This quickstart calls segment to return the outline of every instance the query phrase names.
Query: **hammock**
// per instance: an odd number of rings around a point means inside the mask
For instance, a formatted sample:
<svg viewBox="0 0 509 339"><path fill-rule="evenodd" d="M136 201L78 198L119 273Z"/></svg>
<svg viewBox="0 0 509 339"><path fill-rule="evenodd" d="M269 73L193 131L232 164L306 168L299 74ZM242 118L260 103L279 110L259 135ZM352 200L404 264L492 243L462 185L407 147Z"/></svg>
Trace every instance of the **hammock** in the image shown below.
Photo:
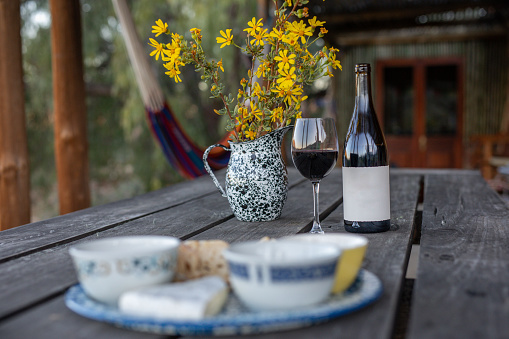
<svg viewBox="0 0 509 339"><path fill-rule="evenodd" d="M160 145L167 160L180 174L187 178L195 178L207 173L204 167L202 158L204 150L194 144L178 122L171 108L165 100L160 86L155 76L152 72L143 47L137 34L131 14L125 0L112 0L116 14L122 26L122 33L128 53L142 97L145 107L147 118L153 134ZM219 169L224 167L228 164L230 153L220 148L215 148L209 153L208 162L213 169ZM219 143L226 145L231 133L228 133Z"/></svg>

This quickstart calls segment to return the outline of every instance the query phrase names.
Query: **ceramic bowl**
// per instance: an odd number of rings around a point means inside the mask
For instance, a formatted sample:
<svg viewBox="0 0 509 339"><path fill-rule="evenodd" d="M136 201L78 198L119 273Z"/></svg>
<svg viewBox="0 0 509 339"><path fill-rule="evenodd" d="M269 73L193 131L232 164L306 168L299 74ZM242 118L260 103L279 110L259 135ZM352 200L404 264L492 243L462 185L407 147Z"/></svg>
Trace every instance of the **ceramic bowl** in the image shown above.
<svg viewBox="0 0 509 339"><path fill-rule="evenodd" d="M109 304L116 304L120 295L125 292L136 288L159 284L171 281L176 268L178 248L180 240L174 237L162 236L127 236L100 239L72 246L69 250L77 273L78 279L87 294L98 301Z"/></svg>
<svg viewBox="0 0 509 339"><path fill-rule="evenodd" d="M332 233L322 235L310 234L299 234L292 236L282 238L278 241L299 241L309 243L335 245L342 253L342 254L338 261L338 267L332 290L333 293L340 293L347 289L355 280L362 265L366 250L367 249L368 239L363 236L350 234Z"/></svg>
<svg viewBox="0 0 509 339"><path fill-rule="evenodd" d="M230 272L229 277L234 292L245 305L253 310L282 310L303 307L321 302L329 296L334 279L336 265L340 252L337 247L338 246L286 241L282 242L273 241L267 242L254 241L234 244L222 252L229 265Z"/></svg>

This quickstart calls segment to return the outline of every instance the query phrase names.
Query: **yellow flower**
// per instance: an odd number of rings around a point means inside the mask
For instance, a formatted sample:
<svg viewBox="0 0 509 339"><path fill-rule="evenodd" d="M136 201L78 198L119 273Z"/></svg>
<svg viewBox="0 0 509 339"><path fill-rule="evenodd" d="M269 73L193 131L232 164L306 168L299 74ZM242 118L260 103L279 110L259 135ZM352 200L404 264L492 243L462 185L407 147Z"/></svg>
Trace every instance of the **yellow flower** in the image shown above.
<svg viewBox="0 0 509 339"><path fill-rule="evenodd" d="M163 50L164 46L164 45L159 43L155 40L151 38L149 39L150 43L148 44L156 49L150 53L150 57L151 56L155 55L155 59L158 60L159 57Z"/></svg>
<svg viewBox="0 0 509 339"><path fill-rule="evenodd" d="M247 33L254 36L257 31L260 30L263 25L262 23L262 19L259 19L257 22L255 17L253 17L251 21L248 22L248 26L250 26L250 28L247 28L243 30L247 32Z"/></svg>
<svg viewBox="0 0 509 339"><path fill-rule="evenodd" d="M255 82L252 88L252 96L258 97L259 100L261 93L262 95L262 90L258 82Z"/></svg>
<svg viewBox="0 0 509 339"><path fill-rule="evenodd" d="M287 69L291 67L289 66L295 64L295 60L294 60L296 56L295 54L290 54L288 57L288 50L279 50L279 55L274 58L274 60L278 61L278 67L280 68Z"/></svg>
<svg viewBox="0 0 509 339"><path fill-rule="evenodd" d="M253 101L251 101L250 104L251 111L251 115L255 117L257 120L261 121L262 119L263 112L260 109L256 103L255 105Z"/></svg>
<svg viewBox="0 0 509 339"><path fill-rule="evenodd" d="M313 18L308 20L309 25L314 28L315 27L319 27L324 25L325 21L319 21L315 15Z"/></svg>
<svg viewBox="0 0 509 339"><path fill-rule="evenodd" d="M335 69L340 68L338 69L342 70L342 67L339 60L336 60L336 54L334 53L330 53L329 57L329 61L332 63L332 67Z"/></svg>
<svg viewBox="0 0 509 339"><path fill-rule="evenodd" d="M306 36L312 36L312 28L311 26L307 27L306 26L302 19L301 21L297 22L288 23L287 29L296 35L301 38L301 42L303 45L306 41Z"/></svg>
<svg viewBox="0 0 509 339"><path fill-rule="evenodd" d="M231 34L232 29L226 29L226 33L222 30L220 30L220 33L222 37L216 37L216 42L219 44L223 44L219 47L221 48L232 43L233 36Z"/></svg>
<svg viewBox="0 0 509 339"><path fill-rule="evenodd" d="M276 122L276 120L282 121L283 117L283 108L281 107L276 107L272 112L271 118L271 122Z"/></svg>
<svg viewBox="0 0 509 339"><path fill-rule="evenodd" d="M268 37L267 30L268 29L262 29L264 30L259 29L254 35L253 34L254 40L251 41L251 44L260 45L260 46L264 46L264 41L263 39Z"/></svg>
<svg viewBox="0 0 509 339"><path fill-rule="evenodd" d="M268 68L268 63L264 63L266 62L260 64L256 72L255 73L256 76L260 78L265 76L267 71L269 67Z"/></svg>
<svg viewBox="0 0 509 339"><path fill-rule="evenodd" d="M177 42L174 39L171 44L167 44L165 49L163 49L163 53L162 58L163 61L167 61L174 62L180 55L181 49Z"/></svg>
<svg viewBox="0 0 509 339"><path fill-rule="evenodd" d="M284 34L284 32L280 30L276 29L278 28L273 28L269 35L269 36L278 40L281 40Z"/></svg>
<svg viewBox="0 0 509 339"><path fill-rule="evenodd" d="M278 68L278 72L280 76L277 80L277 83L282 85L286 84L290 84L290 86L291 86L296 78L295 69L295 67L291 67L290 69Z"/></svg>
<svg viewBox="0 0 509 339"><path fill-rule="evenodd" d="M172 63L168 63L163 65L169 71L164 73L170 77L170 78L174 78L175 82L177 83L182 81L180 77L179 76L181 73L178 69L177 67L176 69Z"/></svg>
<svg viewBox="0 0 509 339"><path fill-rule="evenodd" d="M155 22L156 26L152 26L152 33L156 33L155 37L157 37L162 34L168 32L168 25L167 23L163 23L161 19L159 19Z"/></svg>
<svg viewBox="0 0 509 339"><path fill-rule="evenodd" d="M298 101L297 95L298 96L302 95L302 88L298 86L292 86L294 85L287 82L284 82L272 89L271 91L277 93L279 97L283 97L285 102L290 106L292 102L293 101L297 103Z"/></svg>
<svg viewBox="0 0 509 339"><path fill-rule="evenodd" d="M224 73L223 63L222 62L222 58L217 64L218 68L220 68Z"/></svg>
<svg viewBox="0 0 509 339"><path fill-rule="evenodd" d="M190 31L192 34L192 38L198 41L198 43L201 42L202 37L201 33L201 29L195 28L190 29Z"/></svg>
<svg viewBox="0 0 509 339"><path fill-rule="evenodd" d="M249 130L245 132L246 137L252 140L256 137L256 133L254 131L250 130Z"/></svg>
<svg viewBox="0 0 509 339"><path fill-rule="evenodd" d="M324 35L328 33L328 30L326 28L322 27L320 28L320 32L323 36Z"/></svg>
<svg viewBox="0 0 509 339"><path fill-rule="evenodd" d="M290 33L282 36L282 41L285 43L295 47L298 46L298 35L291 33Z"/></svg>
<svg viewBox="0 0 509 339"><path fill-rule="evenodd" d="M171 33L172 39L176 44L180 44L181 40L181 36L179 34L173 33L172 34Z"/></svg>
<svg viewBox="0 0 509 339"><path fill-rule="evenodd" d="M286 88L285 93L285 103L286 101L288 105L291 105L292 100L297 103L298 101L297 95L298 96L302 95L303 92L301 87L289 87L291 88Z"/></svg>

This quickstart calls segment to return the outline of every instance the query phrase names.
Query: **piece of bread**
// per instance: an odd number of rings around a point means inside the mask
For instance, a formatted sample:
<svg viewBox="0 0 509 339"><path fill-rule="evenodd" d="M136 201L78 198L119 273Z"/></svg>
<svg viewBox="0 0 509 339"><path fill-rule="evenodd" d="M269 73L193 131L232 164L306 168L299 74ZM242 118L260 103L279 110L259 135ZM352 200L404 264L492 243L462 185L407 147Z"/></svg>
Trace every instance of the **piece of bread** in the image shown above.
<svg viewBox="0 0 509 339"><path fill-rule="evenodd" d="M174 281L184 281L197 278L214 275L221 277L224 281L228 282L228 276L229 274L228 265L221 252L230 245L226 242L221 240L189 240L181 243L179 247L178 253L177 268Z"/></svg>

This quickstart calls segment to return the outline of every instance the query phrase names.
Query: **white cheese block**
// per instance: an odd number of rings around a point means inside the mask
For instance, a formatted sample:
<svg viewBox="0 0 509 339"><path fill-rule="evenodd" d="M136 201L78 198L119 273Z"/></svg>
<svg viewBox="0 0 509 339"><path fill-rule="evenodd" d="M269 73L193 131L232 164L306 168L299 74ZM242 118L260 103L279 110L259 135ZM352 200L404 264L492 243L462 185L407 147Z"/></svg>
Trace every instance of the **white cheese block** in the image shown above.
<svg viewBox="0 0 509 339"><path fill-rule="evenodd" d="M119 309L123 312L133 315L160 318L197 320L217 314L222 308L228 296L228 288L224 280L215 275L202 278L176 283L147 287L123 293L119 300Z"/></svg>

